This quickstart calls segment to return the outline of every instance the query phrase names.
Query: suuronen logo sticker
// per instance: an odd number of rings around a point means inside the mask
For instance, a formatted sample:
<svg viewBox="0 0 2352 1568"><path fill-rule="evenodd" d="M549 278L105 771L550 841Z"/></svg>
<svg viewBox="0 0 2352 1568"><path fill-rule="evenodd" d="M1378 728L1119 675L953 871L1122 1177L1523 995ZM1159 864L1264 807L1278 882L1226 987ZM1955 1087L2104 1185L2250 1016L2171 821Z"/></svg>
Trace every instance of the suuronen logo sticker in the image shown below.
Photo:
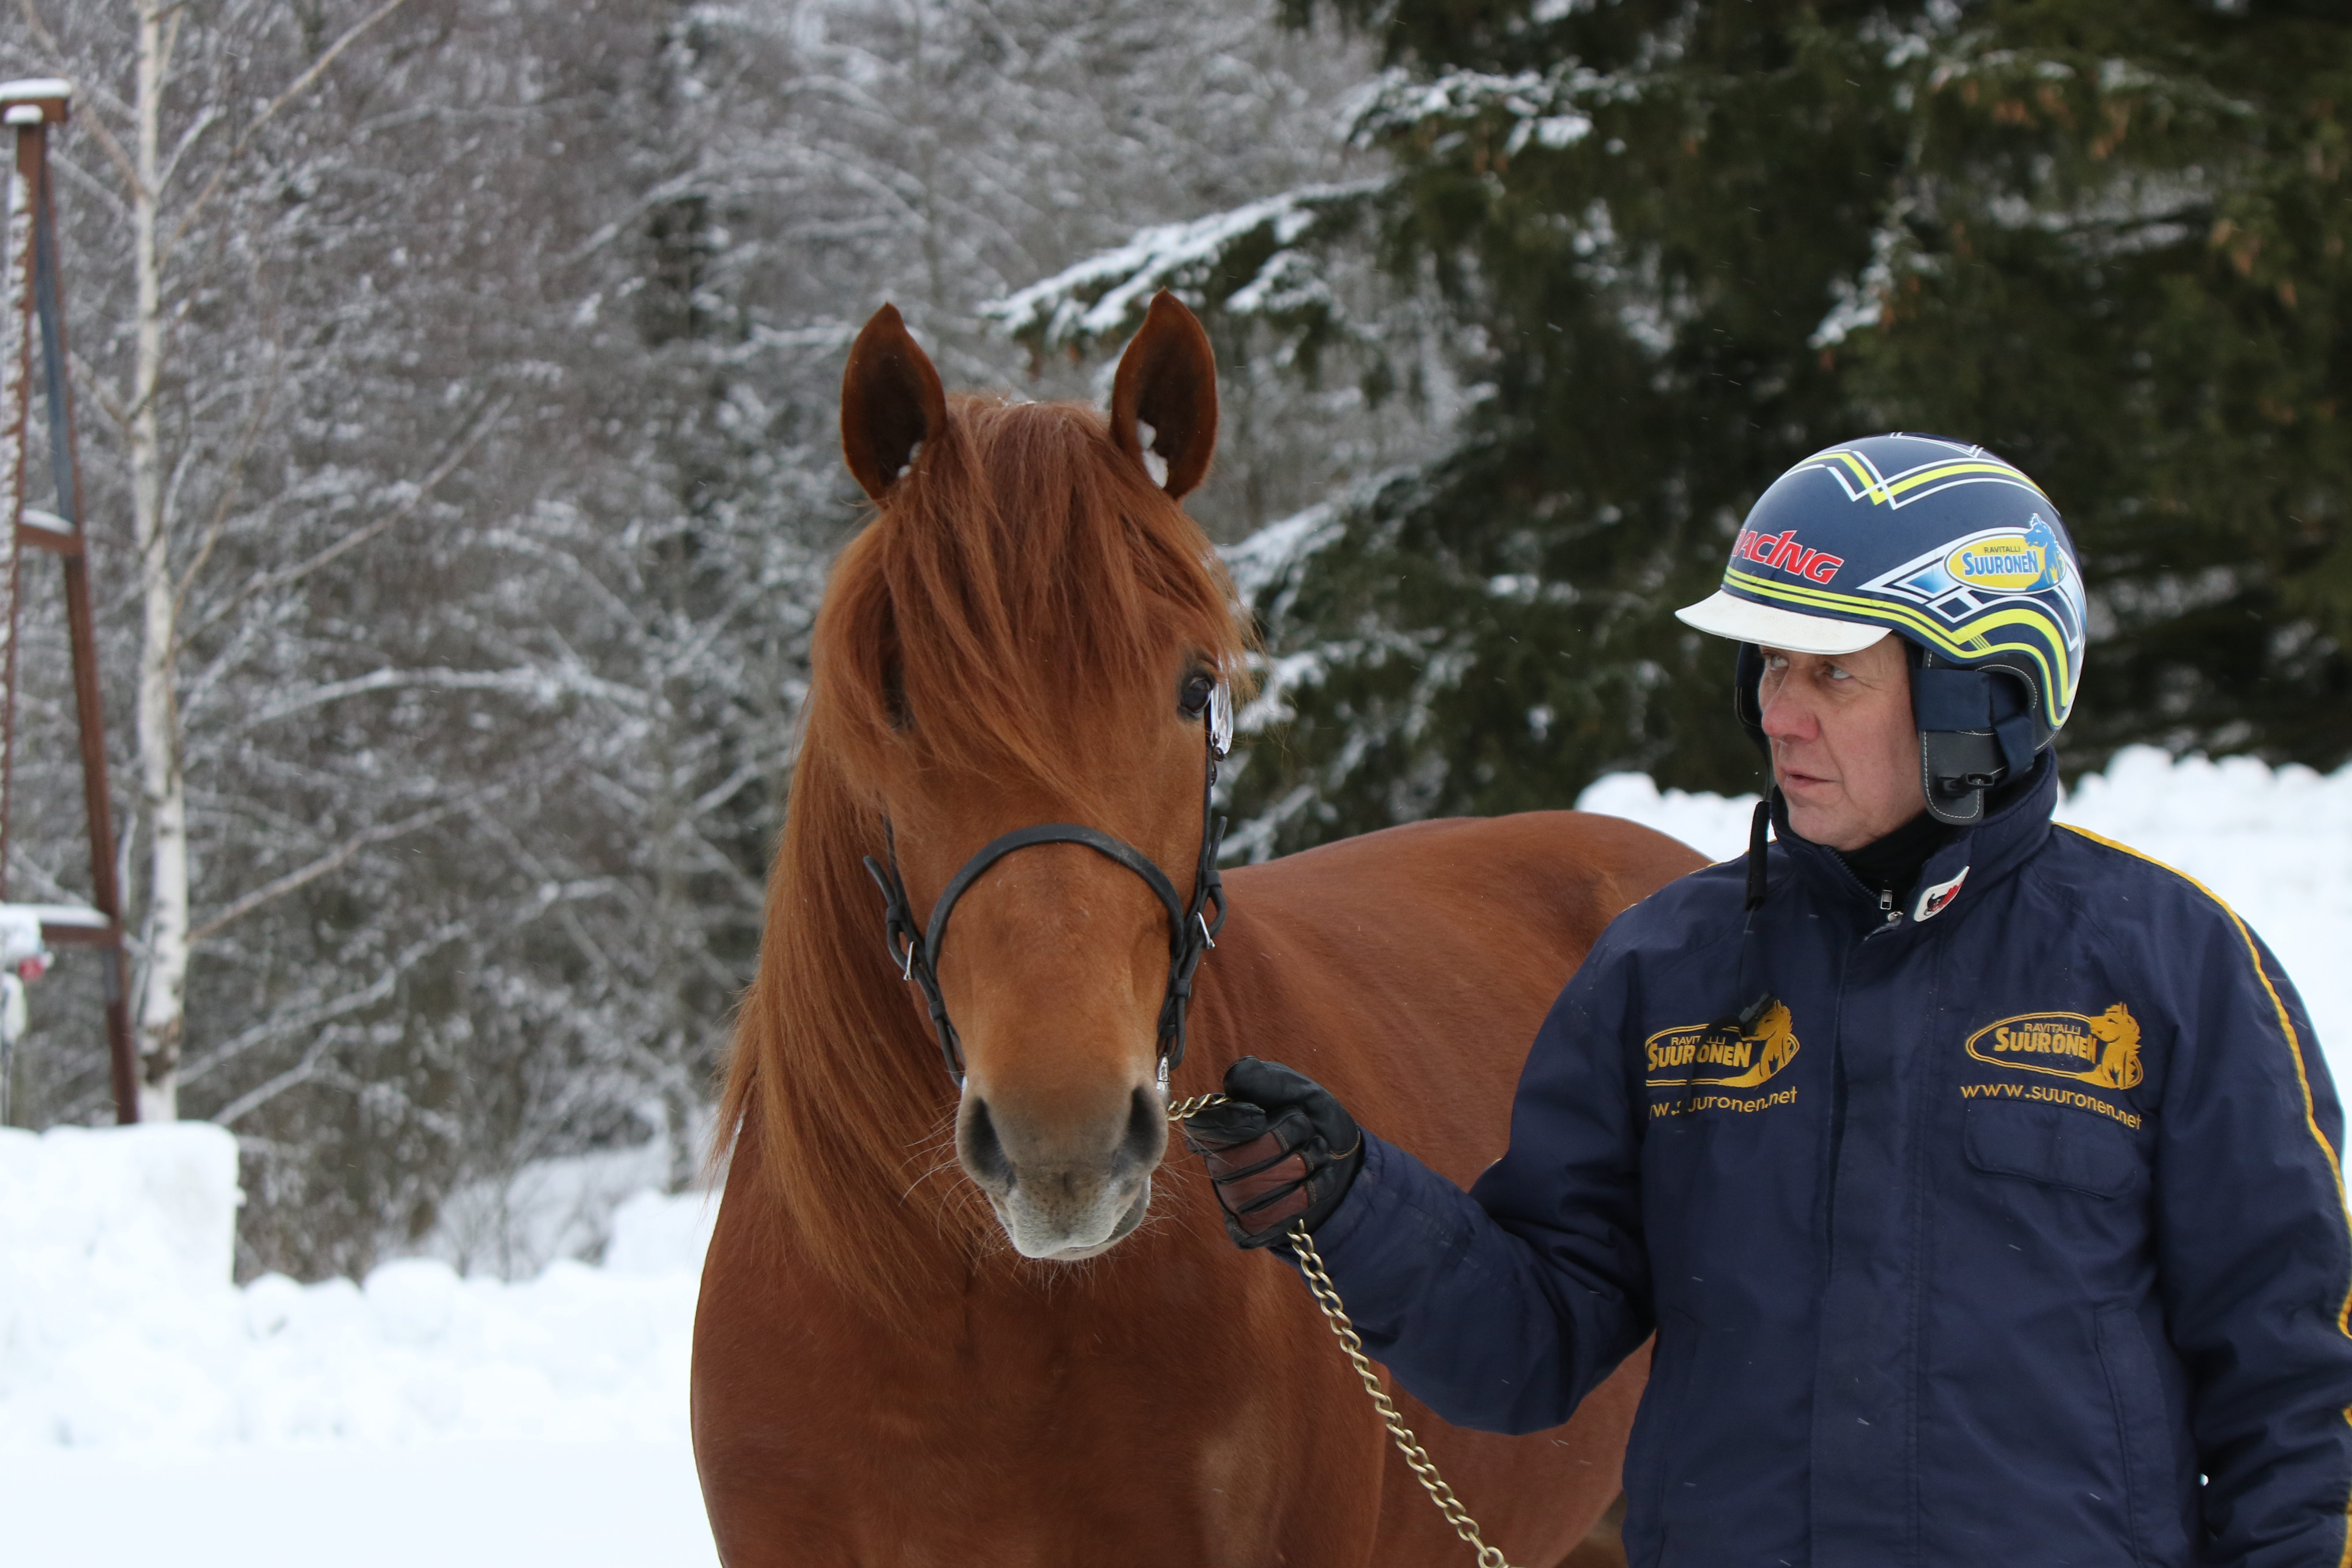
<svg viewBox="0 0 2352 1568"><path fill-rule="evenodd" d="M2064 1012L2035 1013L2001 1020L1977 1031L1965 1042L1969 1056L1996 1066L2058 1077L2111 1089L2127 1089L2143 1082L2139 1026L2120 1001L2097 1016Z"/></svg>
<svg viewBox="0 0 2352 1568"><path fill-rule="evenodd" d="M2036 513L2021 531L1999 531L1963 540L1949 552L1942 565L1953 581L1983 590L2004 593L2033 593L2054 585L2063 569L2063 558L2059 555L2054 531Z"/></svg>
<svg viewBox="0 0 2352 1568"><path fill-rule="evenodd" d="M1775 1003L1749 1031L1735 1036L1713 1025L1685 1026L1660 1031L1644 1042L1649 1088L1679 1088L1688 1085L1748 1089L1763 1083L1780 1071L1799 1053L1800 1042L1793 1033L1790 1009L1785 1003Z"/></svg>

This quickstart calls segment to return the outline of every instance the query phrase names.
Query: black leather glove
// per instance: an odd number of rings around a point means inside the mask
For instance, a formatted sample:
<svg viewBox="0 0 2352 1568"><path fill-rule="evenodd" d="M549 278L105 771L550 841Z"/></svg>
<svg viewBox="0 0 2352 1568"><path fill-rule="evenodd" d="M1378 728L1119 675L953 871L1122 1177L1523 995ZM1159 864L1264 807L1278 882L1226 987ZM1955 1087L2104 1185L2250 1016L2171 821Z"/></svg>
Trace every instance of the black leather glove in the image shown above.
<svg viewBox="0 0 2352 1568"><path fill-rule="evenodd" d="M1230 1067L1223 1082L1227 1102L1208 1108L1181 1123L1186 1147L1204 1159L1231 1238L1241 1247L1260 1247L1280 1241L1294 1220L1304 1219L1310 1233L1338 1208L1363 1160L1363 1139L1355 1121L1329 1092L1304 1075L1284 1065L1245 1057Z"/></svg>

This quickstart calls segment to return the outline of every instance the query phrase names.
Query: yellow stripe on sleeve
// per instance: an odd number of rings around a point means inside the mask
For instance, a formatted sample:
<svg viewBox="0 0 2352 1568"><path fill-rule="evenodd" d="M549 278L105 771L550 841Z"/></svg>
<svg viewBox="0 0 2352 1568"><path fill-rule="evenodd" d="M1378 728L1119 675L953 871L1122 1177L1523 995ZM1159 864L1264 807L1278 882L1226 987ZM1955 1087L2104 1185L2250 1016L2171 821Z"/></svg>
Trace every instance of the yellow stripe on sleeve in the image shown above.
<svg viewBox="0 0 2352 1568"><path fill-rule="evenodd" d="M2256 974L2270 999L2293 1060L2303 1101L2306 1126L2335 1178L2340 1208L2345 1214L2348 1239L2352 1239L2352 1206L2347 1206L2342 1170L2336 1152L2315 1123L2315 1105L2303 1056L2303 1048L2291 1015L2263 965L2261 952L2249 928L2230 905L2196 879L2137 849L2069 823L2056 825L2088 839L2133 857L2178 876L2223 910L2245 943ZM2338 1329L2352 1338L2352 1284L2347 1284L2347 1295L2338 1318Z"/></svg>
<svg viewBox="0 0 2352 1568"><path fill-rule="evenodd" d="M2302 1094L2306 1125L2335 1178L2340 1210L2346 1216L2347 1236L2352 1236L2352 1207L2347 1207L2342 1170L2335 1151L2316 1125L2315 1108L2298 1037L2289 1012L2263 967L2261 952L2248 926L2229 904L2191 876L2135 848L2072 824L2055 824L2081 837L2156 866L2180 878L2222 910L2244 941L2256 974L2271 1001L2295 1068L2296 1079ZM2346 1531L2337 1568L2352 1568L2352 1496L2347 1496ZM2352 1338L2352 1284L2348 1284L2346 1299L2338 1317L2338 1330ZM2352 1406L2342 1412L2347 1425L2352 1425Z"/></svg>

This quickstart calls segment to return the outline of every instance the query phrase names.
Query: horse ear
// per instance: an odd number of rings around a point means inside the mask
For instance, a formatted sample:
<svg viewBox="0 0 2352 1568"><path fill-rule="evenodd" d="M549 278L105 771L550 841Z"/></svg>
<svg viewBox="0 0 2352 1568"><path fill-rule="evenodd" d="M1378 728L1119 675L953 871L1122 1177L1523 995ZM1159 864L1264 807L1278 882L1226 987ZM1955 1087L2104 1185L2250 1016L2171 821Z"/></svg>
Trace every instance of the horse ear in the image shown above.
<svg viewBox="0 0 2352 1568"><path fill-rule="evenodd" d="M912 338L895 307L886 303L869 320L852 346L845 372L841 421L844 454L850 469L870 498L879 500L918 458L921 446L944 429L946 415L943 387L933 364Z"/></svg>
<svg viewBox="0 0 2352 1568"><path fill-rule="evenodd" d="M1208 470L1215 442L1218 416L1213 353L1206 333L1194 315L1168 290L1154 297L1144 324L1124 352L1115 379L1110 419L1112 438L1172 497L1180 499L1198 486Z"/></svg>

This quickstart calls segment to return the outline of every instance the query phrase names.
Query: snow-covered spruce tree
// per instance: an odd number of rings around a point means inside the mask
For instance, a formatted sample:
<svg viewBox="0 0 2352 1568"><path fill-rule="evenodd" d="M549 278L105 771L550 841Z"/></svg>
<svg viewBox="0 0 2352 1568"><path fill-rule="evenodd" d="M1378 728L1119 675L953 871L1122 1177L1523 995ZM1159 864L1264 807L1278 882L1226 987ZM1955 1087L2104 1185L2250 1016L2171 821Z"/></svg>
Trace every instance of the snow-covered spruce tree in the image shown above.
<svg viewBox="0 0 2352 1568"><path fill-rule="evenodd" d="M1443 458L1252 542L1242 554L1275 655L1268 714L1296 714L1241 774L1242 844L1262 853L1426 814L1565 805L1597 773L1639 767L1681 785L1748 787L1757 763L1721 716L1723 653L1669 618L1706 591L1748 502L1789 461L1855 430L1908 426L1990 443L2048 483L2086 552L2099 648L2067 760L2083 767L2133 739L2255 752L2330 766L2352 753L2351 444L2344 440L2345 181L2352 23L2319 8L1990 3L1689 5L1339 0L1334 11L1378 38L1389 66L1358 98L1348 136L1393 161L1360 227L1303 227L1280 261L1293 277L1372 254L1402 276L1434 279L1475 398ZM1249 233L1183 274L1204 306L1248 295L1266 247ZM1139 257L1062 279L1073 307L1105 302L1151 262ZM1055 316L1033 297L1024 325L1041 342Z"/></svg>

